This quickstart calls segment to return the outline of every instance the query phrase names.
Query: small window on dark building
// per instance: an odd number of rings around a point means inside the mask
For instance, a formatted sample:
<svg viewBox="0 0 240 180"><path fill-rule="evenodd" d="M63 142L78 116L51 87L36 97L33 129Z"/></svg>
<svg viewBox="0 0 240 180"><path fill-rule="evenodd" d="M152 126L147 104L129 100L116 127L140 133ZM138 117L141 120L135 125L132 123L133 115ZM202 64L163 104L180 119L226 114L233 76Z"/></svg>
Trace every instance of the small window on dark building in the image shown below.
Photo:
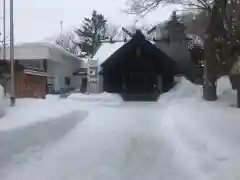
<svg viewBox="0 0 240 180"><path fill-rule="evenodd" d="M70 78L69 77L65 77L65 83L68 87L70 84Z"/></svg>

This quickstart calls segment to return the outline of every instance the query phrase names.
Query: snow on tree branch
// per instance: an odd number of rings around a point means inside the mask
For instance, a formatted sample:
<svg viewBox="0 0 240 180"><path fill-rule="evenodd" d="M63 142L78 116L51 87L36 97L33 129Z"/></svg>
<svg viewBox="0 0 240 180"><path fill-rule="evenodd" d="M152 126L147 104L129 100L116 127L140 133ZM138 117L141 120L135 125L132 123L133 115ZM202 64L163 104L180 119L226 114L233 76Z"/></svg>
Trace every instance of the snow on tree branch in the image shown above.
<svg viewBox="0 0 240 180"><path fill-rule="evenodd" d="M57 43L55 44L57 44L63 48L67 51L73 54L78 55L79 55L80 51L79 47L78 46L75 42L75 34L72 32L68 32L66 33L61 35L57 38L55 42Z"/></svg>

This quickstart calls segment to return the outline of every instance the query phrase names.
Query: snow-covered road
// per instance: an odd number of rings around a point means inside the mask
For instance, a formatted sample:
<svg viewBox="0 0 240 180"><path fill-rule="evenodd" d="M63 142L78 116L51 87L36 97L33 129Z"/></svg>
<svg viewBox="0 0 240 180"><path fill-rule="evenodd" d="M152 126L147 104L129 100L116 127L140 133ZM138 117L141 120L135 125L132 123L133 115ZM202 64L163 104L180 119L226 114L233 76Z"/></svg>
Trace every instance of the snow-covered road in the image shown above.
<svg viewBox="0 0 240 180"><path fill-rule="evenodd" d="M64 116L65 117L53 119L43 122L39 122L35 124L26 127L4 131L0 131L0 146L1 144L0 153L0 169L2 168L12 161L20 163L20 161L24 161L23 157L19 156L27 150L35 151L37 147L37 149L50 145L56 141L61 138L70 131L80 122L87 116L87 112L83 111L77 111ZM19 158L15 158L17 154Z"/></svg>
<svg viewBox="0 0 240 180"><path fill-rule="evenodd" d="M26 149L24 161L16 161L17 157L9 156L9 162L7 166L3 167L0 172L0 180L24 180L28 179L39 180L144 180L226 180L234 180L240 179L240 160L238 152L240 152L239 133L240 124L239 120L240 114L239 110L234 108L228 107L221 103L217 104L203 102L197 91L190 96L185 93L185 88L171 93L167 94L161 97L160 101L156 103L124 103L115 99L113 102L107 101L78 102L77 99L73 100L68 100L69 105L73 103L81 109L85 110L89 109L87 118L83 118L82 113L74 114L74 118L70 116L66 117L59 121L57 126L53 125L55 121L47 125L52 126L45 129L45 134L44 139L51 139L48 141L33 141L44 148L38 148L30 153ZM32 132L29 137L26 133L24 138L28 139L36 137ZM58 140L50 141L56 138L50 136L57 134ZM12 142L5 142L5 146L8 144L15 143L16 139ZM42 144L48 143L52 144L46 146ZM62 132L58 133L64 127Z"/></svg>

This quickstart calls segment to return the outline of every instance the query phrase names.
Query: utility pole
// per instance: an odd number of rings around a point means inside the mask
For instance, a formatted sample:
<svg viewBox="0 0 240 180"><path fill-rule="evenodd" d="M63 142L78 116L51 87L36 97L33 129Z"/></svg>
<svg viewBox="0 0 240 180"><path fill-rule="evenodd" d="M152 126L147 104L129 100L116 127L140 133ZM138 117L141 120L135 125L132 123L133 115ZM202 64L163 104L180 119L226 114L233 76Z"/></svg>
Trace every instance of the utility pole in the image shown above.
<svg viewBox="0 0 240 180"><path fill-rule="evenodd" d="M88 58L87 63L87 93L89 96L90 92L90 62Z"/></svg>
<svg viewBox="0 0 240 180"><path fill-rule="evenodd" d="M14 73L15 69L14 50L14 5L13 0L10 0L10 56L11 72L11 104L9 105L14 106L15 104L15 71Z"/></svg>
<svg viewBox="0 0 240 180"><path fill-rule="evenodd" d="M3 0L3 60L6 60L6 0Z"/></svg>
<svg viewBox="0 0 240 180"><path fill-rule="evenodd" d="M63 34L63 21L61 19L60 24L60 36L64 35Z"/></svg>

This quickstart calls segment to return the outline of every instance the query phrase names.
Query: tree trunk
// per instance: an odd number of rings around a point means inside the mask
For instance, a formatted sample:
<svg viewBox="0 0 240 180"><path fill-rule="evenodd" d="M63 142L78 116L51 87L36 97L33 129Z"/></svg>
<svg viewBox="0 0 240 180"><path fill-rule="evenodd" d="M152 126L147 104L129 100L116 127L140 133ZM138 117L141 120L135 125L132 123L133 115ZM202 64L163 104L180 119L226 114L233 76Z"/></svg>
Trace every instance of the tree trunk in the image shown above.
<svg viewBox="0 0 240 180"><path fill-rule="evenodd" d="M216 87L216 85L212 85L216 83L215 81L211 81L210 83L212 84L204 84L203 89L203 98L207 101L213 101L217 100Z"/></svg>
<svg viewBox="0 0 240 180"><path fill-rule="evenodd" d="M204 81L203 94L203 98L208 101L213 101L217 99L216 87L218 63L217 54L217 45L216 38L223 37L225 31L224 30L223 23L227 0L215 0L210 19L209 25L206 31L206 38L204 43L205 55L205 59L204 76L205 74Z"/></svg>
<svg viewBox="0 0 240 180"><path fill-rule="evenodd" d="M204 77L203 96L204 99L208 101L213 101L217 99L216 86L217 77L216 76L216 64L215 49L213 39L211 36L207 36L204 46L205 46L205 58L204 73L205 77Z"/></svg>

